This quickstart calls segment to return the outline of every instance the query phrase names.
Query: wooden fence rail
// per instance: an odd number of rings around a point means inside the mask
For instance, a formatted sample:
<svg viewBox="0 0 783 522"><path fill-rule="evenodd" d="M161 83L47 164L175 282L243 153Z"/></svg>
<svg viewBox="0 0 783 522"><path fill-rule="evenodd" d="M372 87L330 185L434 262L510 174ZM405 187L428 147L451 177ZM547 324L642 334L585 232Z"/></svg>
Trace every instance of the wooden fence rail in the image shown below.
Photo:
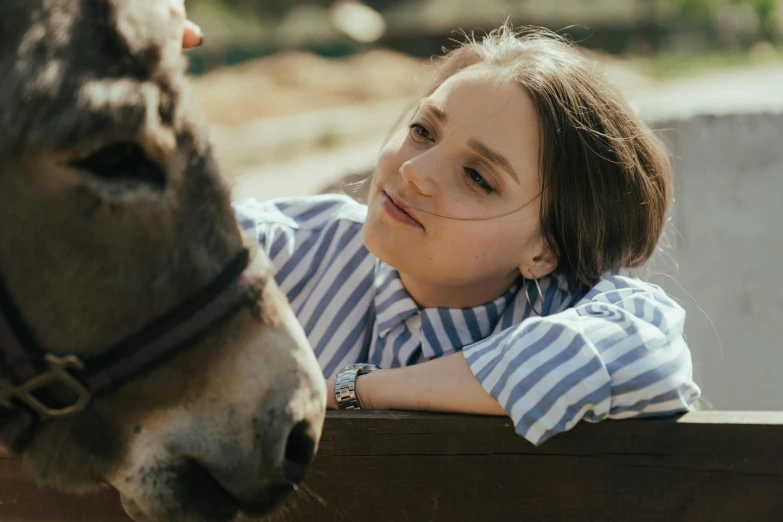
<svg viewBox="0 0 783 522"><path fill-rule="evenodd" d="M396 412L329 412L318 456L306 482L279 520L291 522L366 521L371 522L561 520L615 521L649 520L706 521L783 521L783 412L696 412L665 420L633 420L584 423L536 448L515 434L508 418ZM113 491L77 499L40 490L22 473L20 460L0 454L0 522L128 522Z"/></svg>

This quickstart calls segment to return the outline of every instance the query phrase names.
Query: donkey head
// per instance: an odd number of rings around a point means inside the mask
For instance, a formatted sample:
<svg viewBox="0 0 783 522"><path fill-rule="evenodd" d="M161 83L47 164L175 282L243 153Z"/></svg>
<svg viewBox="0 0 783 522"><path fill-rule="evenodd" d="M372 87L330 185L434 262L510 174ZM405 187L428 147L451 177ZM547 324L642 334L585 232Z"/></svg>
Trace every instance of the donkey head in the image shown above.
<svg viewBox="0 0 783 522"><path fill-rule="evenodd" d="M241 237L226 190L219 177L201 121L187 93L175 19L164 0L3 0L0 4L0 275L8 301L29 342L47 353L93 359L200 293L244 250L263 262L266 255ZM323 381L315 357L269 270L248 291L247 303L190 346L125 384L92 399L81 414L40 423L24 451L27 467L41 484L78 494L109 484L118 490L128 513L137 520L231 520L238 512L267 513L298 482L312 459L321 430L325 402ZM41 392L49 403L68 402L66 391L54 386ZM0 403L0 428L5 413Z"/></svg>

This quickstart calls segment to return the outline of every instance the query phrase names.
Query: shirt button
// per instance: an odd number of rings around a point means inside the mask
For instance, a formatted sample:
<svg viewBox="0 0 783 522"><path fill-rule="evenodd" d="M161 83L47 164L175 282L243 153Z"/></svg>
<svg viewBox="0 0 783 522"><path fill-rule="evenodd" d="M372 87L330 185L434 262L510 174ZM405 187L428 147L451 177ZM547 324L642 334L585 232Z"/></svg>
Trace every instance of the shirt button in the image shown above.
<svg viewBox="0 0 783 522"><path fill-rule="evenodd" d="M422 321L421 317L419 313L415 313L409 320L409 327L413 329L418 330L421 328Z"/></svg>

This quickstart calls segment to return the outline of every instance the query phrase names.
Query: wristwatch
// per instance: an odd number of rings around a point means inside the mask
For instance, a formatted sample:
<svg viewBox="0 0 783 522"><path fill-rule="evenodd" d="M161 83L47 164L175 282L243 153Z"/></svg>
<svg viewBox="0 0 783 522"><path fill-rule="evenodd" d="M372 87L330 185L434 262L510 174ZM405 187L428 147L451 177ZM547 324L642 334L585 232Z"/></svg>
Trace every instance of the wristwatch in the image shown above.
<svg viewBox="0 0 783 522"><path fill-rule="evenodd" d="M335 393L338 409L361 409L358 400L355 389L356 380L358 376L366 374L379 369L375 364L362 363L360 364L354 364L344 367L337 373L335 388Z"/></svg>

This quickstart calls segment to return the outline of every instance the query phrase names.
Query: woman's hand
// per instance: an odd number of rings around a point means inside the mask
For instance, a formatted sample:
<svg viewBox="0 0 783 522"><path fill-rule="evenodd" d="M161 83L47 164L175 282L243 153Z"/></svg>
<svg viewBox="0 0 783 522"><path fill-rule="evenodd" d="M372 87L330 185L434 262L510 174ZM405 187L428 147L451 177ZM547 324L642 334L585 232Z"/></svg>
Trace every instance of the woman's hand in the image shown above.
<svg viewBox="0 0 783 522"><path fill-rule="evenodd" d="M186 13L184 0L163 0L168 3L168 8L174 24L174 38L181 43L182 49L188 49L200 46L203 42L203 34L200 28L186 18Z"/></svg>

